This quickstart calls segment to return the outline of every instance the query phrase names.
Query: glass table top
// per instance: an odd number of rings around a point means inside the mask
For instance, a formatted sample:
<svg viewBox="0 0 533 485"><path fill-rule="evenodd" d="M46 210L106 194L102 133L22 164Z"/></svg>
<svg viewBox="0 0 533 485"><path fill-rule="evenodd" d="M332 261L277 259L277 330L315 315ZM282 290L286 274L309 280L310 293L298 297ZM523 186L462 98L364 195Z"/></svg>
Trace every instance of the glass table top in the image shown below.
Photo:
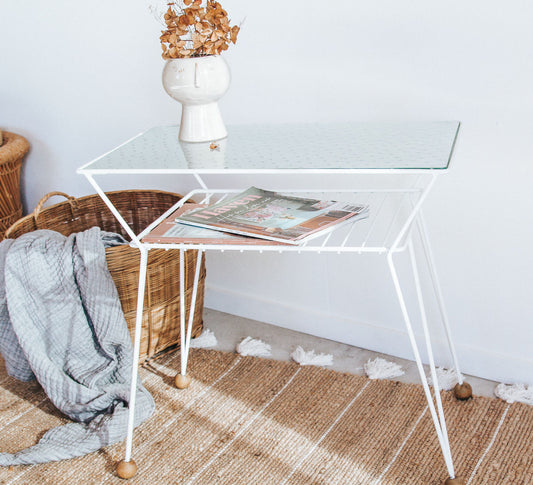
<svg viewBox="0 0 533 485"><path fill-rule="evenodd" d="M460 123L452 120L439 122L351 123L256 124L228 126L228 138L202 143L185 143L178 140L179 126L164 126L151 128L79 169L78 173L196 173L251 172L264 173L282 171L323 171L422 170L448 168Z"/></svg>

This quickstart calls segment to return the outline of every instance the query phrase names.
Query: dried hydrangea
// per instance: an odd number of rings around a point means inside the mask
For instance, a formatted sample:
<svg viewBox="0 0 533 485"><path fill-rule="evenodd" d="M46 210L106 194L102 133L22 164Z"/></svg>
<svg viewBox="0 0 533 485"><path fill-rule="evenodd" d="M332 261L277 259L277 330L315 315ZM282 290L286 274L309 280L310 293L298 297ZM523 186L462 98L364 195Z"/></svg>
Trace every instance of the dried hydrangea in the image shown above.
<svg viewBox="0 0 533 485"><path fill-rule="evenodd" d="M218 54L228 49L230 42L235 45L240 28L238 25L230 26L230 21L227 13L216 0L207 0L204 7L201 0L182 0L181 2L168 2L168 9L164 15L166 27L160 38L163 51L162 58L169 59L195 57Z"/></svg>

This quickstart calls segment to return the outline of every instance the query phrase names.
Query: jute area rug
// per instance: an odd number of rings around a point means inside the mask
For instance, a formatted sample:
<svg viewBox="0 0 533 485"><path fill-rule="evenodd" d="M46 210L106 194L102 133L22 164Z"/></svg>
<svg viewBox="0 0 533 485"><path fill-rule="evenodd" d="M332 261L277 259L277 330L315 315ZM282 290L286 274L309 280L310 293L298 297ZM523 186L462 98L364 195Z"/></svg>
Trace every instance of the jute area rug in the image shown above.
<svg viewBox="0 0 533 485"><path fill-rule="evenodd" d="M187 390L177 390L172 384L180 354L175 352L150 363L141 370L143 381L157 402L157 414L135 431L133 456L139 467L138 475L126 482L115 476L115 463L123 457L124 444L119 444L80 458L62 462L0 469L0 483L7 484L262 484L380 484L425 485L440 484L447 474L421 386L401 384L390 381L371 381L366 378L323 369L208 350L192 350L190 359L191 385ZM480 397L466 402L458 402L448 393L442 393L457 473L469 484L533 484L533 407ZM0 450L12 452L35 443L44 431L66 421L53 407L37 384L20 383L7 376L2 363L0 369Z"/></svg>

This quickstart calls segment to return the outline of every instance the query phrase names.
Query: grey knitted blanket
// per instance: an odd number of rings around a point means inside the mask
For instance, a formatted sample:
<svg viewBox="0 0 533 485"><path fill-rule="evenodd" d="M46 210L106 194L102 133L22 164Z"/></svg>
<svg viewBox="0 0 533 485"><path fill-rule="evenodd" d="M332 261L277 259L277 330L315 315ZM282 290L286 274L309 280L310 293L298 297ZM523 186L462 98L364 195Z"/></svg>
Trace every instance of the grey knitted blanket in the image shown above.
<svg viewBox="0 0 533 485"><path fill-rule="evenodd" d="M37 379L54 405L74 421L49 430L36 445L13 454L0 453L0 465L31 464L58 460L80 456L124 439L126 434L132 358L132 345L114 283L107 269L104 247L124 243L120 236L102 232L96 226L86 231L66 237L56 232L40 230L0 243L0 350L4 357L8 373L17 379L26 380ZM152 398L138 380L136 399L135 426L151 416L155 406Z"/></svg>

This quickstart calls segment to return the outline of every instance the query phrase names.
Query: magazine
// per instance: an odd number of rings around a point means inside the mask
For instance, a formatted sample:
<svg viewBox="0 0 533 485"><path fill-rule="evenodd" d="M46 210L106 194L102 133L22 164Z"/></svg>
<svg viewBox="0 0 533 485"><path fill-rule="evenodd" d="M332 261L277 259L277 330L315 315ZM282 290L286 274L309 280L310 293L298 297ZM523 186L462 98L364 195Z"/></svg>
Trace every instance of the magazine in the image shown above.
<svg viewBox="0 0 533 485"><path fill-rule="evenodd" d="M346 221L352 222L369 216L367 206L334 201L304 198L287 195L252 187L233 197L207 207L197 209L177 217L176 221L198 227L213 229L230 233L292 244L298 244L329 231L335 226Z"/></svg>
<svg viewBox="0 0 533 485"><path fill-rule="evenodd" d="M197 209L208 207L204 205L188 203L178 209L155 227L141 240L145 243L177 243L204 244L269 245L284 244L250 237L242 236L194 226L177 222L176 218Z"/></svg>

